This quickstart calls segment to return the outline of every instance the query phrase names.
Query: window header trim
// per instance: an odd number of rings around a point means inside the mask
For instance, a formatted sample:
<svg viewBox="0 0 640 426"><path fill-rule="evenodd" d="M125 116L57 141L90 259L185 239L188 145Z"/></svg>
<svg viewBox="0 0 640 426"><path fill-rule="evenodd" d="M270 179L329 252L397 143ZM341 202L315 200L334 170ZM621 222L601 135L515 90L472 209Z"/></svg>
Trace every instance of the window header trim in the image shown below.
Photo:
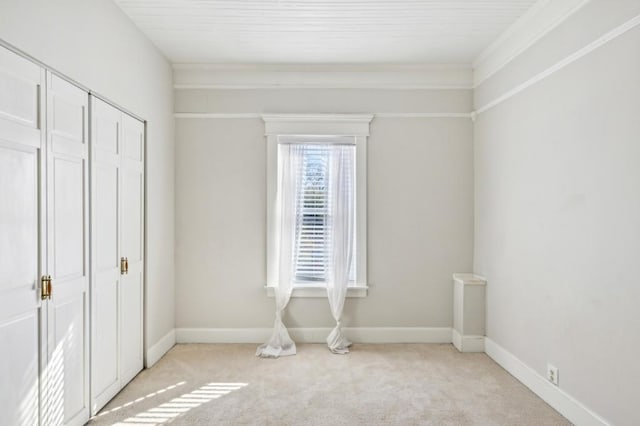
<svg viewBox="0 0 640 426"><path fill-rule="evenodd" d="M302 144L306 145L308 144L333 145L356 145L356 136L341 136L319 135L278 135L278 144Z"/></svg>

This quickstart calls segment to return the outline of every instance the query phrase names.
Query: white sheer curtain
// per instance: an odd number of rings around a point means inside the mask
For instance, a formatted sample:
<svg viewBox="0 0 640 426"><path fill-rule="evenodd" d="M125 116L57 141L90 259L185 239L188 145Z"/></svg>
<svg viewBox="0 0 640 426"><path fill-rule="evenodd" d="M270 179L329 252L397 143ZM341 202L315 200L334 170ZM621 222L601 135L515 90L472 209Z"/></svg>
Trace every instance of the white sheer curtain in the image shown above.
<svg viewBox="0 0 640 426"><path fill-rule="evenodd" d="M297 213L297 192L299 188L297 180L302 162L303 150L301 146L296 144L284 144L279 146L278 160L279 164L277 212L280 216L279 225L279 237L278 250L279 262L278 283L274 289L276 307L274 329L272 335L266 343L258 347L256 355L267 358L274 358L296 354L296 346L290 337L287 330L282 321L282 316L291 296L293 285L295 232Z"/></svg>
<svg viewBox="0 0 640 426"><path fill-rule="evenodd" d="M354 163L355 147L351 145L335 145L331 147L328 188L331 224L329 228L330 236L329 240L332 244L331 256L327 278L327 290L329 303L333 317L336 321L336 327L332 330L327 339L328 348L334 353L339 354L348 353L351 342L344 337L341 328L341 319L349 281L349 275L353 254L354 228L355 224Z"/></svg>

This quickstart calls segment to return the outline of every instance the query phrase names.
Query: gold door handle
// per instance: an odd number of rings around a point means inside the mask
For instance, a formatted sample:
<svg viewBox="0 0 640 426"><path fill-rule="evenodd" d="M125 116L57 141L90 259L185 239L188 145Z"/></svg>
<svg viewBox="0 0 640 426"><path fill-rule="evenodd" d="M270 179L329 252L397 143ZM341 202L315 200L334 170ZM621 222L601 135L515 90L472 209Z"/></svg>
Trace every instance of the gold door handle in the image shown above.
<svg viewBox="0 0 640 426"><path fill-rule="evenodd" d="M128 258L124 257L122 257L121 260L121 275L127 274L128 272Z"/></svg>
<svg viewBox="0 0 640 426"><path fill-rule="evenodd" d="M41 298L42 300L46 300L51 299L52 291L52 279L50 275L46 275L48 276L42 276L41 281Z"/></svg>

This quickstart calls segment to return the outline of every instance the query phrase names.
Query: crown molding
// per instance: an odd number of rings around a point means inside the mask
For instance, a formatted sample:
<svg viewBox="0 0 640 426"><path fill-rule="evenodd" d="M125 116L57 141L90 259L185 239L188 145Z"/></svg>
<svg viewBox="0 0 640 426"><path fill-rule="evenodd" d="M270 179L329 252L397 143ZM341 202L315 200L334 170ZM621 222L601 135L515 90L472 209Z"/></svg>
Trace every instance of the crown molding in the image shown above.
<svg viewBox="0 0 640 426"><path fill-rule="evenodd" d="M517 57L587 4L591 0L539 0L533 7L513 24L478 56L473 62L474 73L473 78L473 88L477 87L495 74Z"/></svg>

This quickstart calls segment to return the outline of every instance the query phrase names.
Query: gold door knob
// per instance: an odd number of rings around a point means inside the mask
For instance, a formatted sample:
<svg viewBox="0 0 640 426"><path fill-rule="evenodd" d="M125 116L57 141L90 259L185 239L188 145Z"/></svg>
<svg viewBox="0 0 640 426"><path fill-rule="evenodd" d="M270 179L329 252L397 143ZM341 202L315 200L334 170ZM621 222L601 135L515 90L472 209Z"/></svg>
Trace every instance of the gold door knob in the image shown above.
<svg viewBox="0 0 640 426"><path fill-rule="evenodd" d="M52 279L50 275L45 275L47 276L42 276L41 281L41 298L42 300L46 300L51 299L52 291Z"/></svg>
<svg viewBox="0 0 640 426"><path fill-rule="evenodd" d="M128 258L124 257L122 257L121 260L121 275L127 274L128 272Z"/></svg>

